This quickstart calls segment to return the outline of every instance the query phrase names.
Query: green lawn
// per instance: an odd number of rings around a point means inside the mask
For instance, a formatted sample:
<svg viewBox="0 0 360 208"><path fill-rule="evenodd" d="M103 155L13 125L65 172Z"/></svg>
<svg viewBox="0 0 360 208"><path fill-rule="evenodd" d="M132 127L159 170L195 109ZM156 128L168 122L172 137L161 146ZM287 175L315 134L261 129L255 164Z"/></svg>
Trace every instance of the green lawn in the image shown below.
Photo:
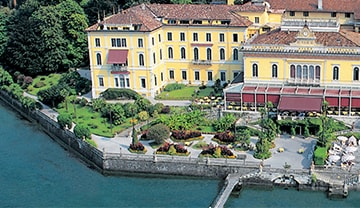
<svg viewBox="0 0 360 208"><path fill-rule="evenodd" d="M41 90L43 90L51 87L52 86L57 84L61 76L61 74L54 74L56 73L45 76L38 76L35 78L33 80L32 84L27 88L27 92L30 94L35 95ZM39 82L43 82L44 84L45 85L39 88L35 87Z"/></svg>
<svg viewBox="0 0 360 208"><path fill-rule="evenodd" d="M100 136L109 137L109 138L113 137L115 132L119 132L131 127L132 126L130 123L130 118L125 121L122 125L116 126L112 125L112 132L110 126L109 120L100 116L102 115L98 112L94 112L91 107L88 106L82 107L80 105L76 105L76 119L75 117L73 104L69 104L68 112L72 114L74 118L74 123L84 124L84 125L88 126L92 134L95 134ZM62 113L67 112L65 108L61 108L56 110L60 113Z"/></svg>
<svg viewBox="0 0 360 208"><path fill-rule="evenodd" d="M160 95L157 96L157 99L161 99L165 100L169 99L170 100L190 100L192 99L192 95L196 92L194 91L197 90L199 90L199 92L199 94L195 97L202 97L209 96L210 94L213 90L213 88L209 87L208 87L204 89L200 90L199 87L193 86L187 86L185 88L168 92L163 91Z"/></svg>

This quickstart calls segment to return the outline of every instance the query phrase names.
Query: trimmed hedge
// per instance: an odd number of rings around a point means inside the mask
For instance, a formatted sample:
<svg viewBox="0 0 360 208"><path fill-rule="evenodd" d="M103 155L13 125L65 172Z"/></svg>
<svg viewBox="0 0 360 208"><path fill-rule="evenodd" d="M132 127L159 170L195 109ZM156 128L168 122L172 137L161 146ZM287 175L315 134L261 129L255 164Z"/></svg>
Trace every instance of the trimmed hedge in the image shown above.
<svg viewBox="0 0 360 208"><path fill-rule="evenodd" d="M136 92L130 89L124 89L112 88L108 88L108 89L101 93L100 96L107 100L125 99L130 99L137 100L142 97Z"/></svg>
<svg viewBox="0 0 360 208"><path fill-rule="evenodd" d="M61 128L63 128L67 125L70 130L72 127L72 118L71 114L65 113L64 114L60 114L57 116L58 124L59 124Z"/></svg>

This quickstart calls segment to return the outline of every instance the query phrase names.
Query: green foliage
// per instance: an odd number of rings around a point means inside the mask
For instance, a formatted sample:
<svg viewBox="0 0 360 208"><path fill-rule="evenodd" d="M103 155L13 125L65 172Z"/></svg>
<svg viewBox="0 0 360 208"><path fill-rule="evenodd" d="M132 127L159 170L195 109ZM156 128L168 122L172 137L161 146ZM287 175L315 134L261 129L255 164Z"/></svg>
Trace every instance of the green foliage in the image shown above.
<svg viewBox="0 0 360 208"><path fill-rule="evenodd" d="M99 95L106 100L124 99L126 100L131 99L136 100L142 97L136 92L130 89L124 89L112 88L108 88L103 92Z"/></svg>
<svg viewBox="0 0 360 208"><path fill-rule="evenodd" d="M142 111L138 113L138 117L141 121L145 121L149 119L149 116L147 112L146 111Z"/></svg>
<svg viewBox="0 0 360 208"><path fill-rule="evenodd" d="M204 121L204 113L198 110L194 110L196 111L186 112L176 112L170 116L171 117L165 115L161 115L156 119L156 123L161 123L166 125L167 126L172 130L188 130L193 128L193 127L203 123Z"/></svg>
<svg viewBox="0 0 360 208"><path fill-rule="evenodd" d="M28 97L22 95L21 97L20 95L20 100L19 100L24 108L31 110L35 110L36 106L36 100L32 98Z"/></svg>
<svg viewBox="0 0 360 208"><path fill-rule="evenodd" d="M57 118L58 122L58 124L59 124L61 128L64 128L67 124L67 126L70 130L72 127L72 118L71 114L67 113L62 113L60 114L59 114Z"/></svg>
<svg viewBox="0 0 360 208"><path fill-rule="evenodd" d="M74 0L65 0L58 4L45 4L41 7L38 0L28 0L17 9L9 18L7 30L9 38L5 56L6 64L11 68L19 70L25 74L29 75L46 74L50 72L62 71L71 67L77 67L87 59L87 38L84 30L87 26L87 20L82 8Z"/></svg>
<svg viewBox="0 0 360 208"><path fill-rule="evenodd" d="M67 73L63 73L61 76L61 77L58 82L61 84L69 86L70 88L75 90L76 94L80 94L78 93L84 94L90 91L91 89L91 81L85 78L80 76L80 74L76 71L70 71Z"/></svg>
<svg viewBox="0 0 360 208"><path fill-rule="evenodd" d="M0 7L0 62L3 55L4 54L8 39L9 39L7 30L6 25L8 20L10 16L10 12L9 8L5 7Z"/></svg>
<svg viewBox="0 0 360 208"><path fill-rule="evenodd" d="M60 103L64 101L64 97L61 94L61 90L68 88L66 87L68 86L60 85L55 85L51 87L44 90L39 91L37 95L38 95L39 100L45 104L51 106L51 107L55 107Z"/></svg>
<svg viewBox="0 0 360 208"><path fill-rule="evenodd" d="M226 114L218 120L214 122L213 126L216 131L219 132L223 132L230 129L234 124L236 120L236 117L232 114Z"/></svg>
<svg viewBox="0 0 360 208"><path fill-rule="evenodd" d="M164 91L169 92L176 90L182 89L186 87L187 86L183 84L173 83L172 84L168 84L164 89Z"/></svg>
<svg viewBox="0 0 360 208"><path fill-rule="evenodd" d="M315 151L314 152L314 161L315 165L324 165L325 163L326 157L327 159L327 148L325 147L317 147Z"/></svg>
<svg viewBox="0 0 360 208"><path fill-rule="evenodd" d="M170 129L166 126L162 124L157 124L149 128L149 130L147 134L147 138L150 140L156 140L154 141L158 144L162 144L163 143L165 139L169 138L170 134Z"/></svg>
<svg viewBox="0 0 360 208"><path fill-rule="evenodd" d="M1 66L0 69L0 86L9 86L14 83L13 79L9 73L10 72L5 71Z"/></svg>
<svg viewBox="0 0 360 208"><path fill-rule="evenodd" d="M134 103L136 105L137 105L139 111L146 111L151 105L150 101L147 99L142 97L137 99L136 99Z"/></svg>
<svg viewBox="0 0 360 208"><path fill-rule="evenodd" d="M311 181L312 183L316 183L317 181L317 176L314 174L312 174L311 177Z"/></svg>
<svg viewBox="0 0 360 208"><path fill-rule="evenodd" d="M174 146L175 145L170 145L169 149L167 153L167 154L171 155L175 155L177 152Z"/></svg>
<svg viewBox="0 0 360 208"><path fill-rule="evenodd" d="M258 159L266 159L271 157L270 146L271 144L266 137L265 134L261 134L260 133L258 142L256 144L256 152L254 153L254 157Z"/></svg>
<svg viewBox="0 0 360 208"><path fill-rule="evenodd" d="M291 136L295 136L296 134L295 126L292 126L291 129Z"/></svg>
<svg viewBox="0 0 360 208"><path fill-rule="evenodd" d="M76 137L80 138L91 139L91 135L90 131L88 127L82 124L77 124L74 128L74 133Z"/></svg>
<svg viewBox="0 0 360 208"><path fill-rule="evenodd" d="M95 98L97 99L92 99L92 107L94 111L100 111L101 108L106 105L106 103L104 99L102 98Z"/></svg>
<svg viewBox="0 0 360 208"><path fill-rule="evenodd" d="M35 89L36 88L41 88L47 85L42 81L40 81L34 84Z"/></svg>

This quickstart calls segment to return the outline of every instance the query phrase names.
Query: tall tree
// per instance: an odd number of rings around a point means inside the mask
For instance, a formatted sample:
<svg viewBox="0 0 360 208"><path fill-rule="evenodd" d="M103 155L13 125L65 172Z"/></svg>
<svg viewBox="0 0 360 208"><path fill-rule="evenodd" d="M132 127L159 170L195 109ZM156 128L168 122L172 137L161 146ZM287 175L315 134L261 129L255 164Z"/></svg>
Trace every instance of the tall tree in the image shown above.
<svg viewBox="0 0 360 208"><path fill-rule="evenodd" d="M10 16L10 9L6 7L2 7L4 8L0 8L0 63L2 59L1 58L4 53L9 37L8 39L8 34L6 26L6 24Z"/></svg>
<svg viewBox="0 0 360 208"><path fill-rule="evenodd" d="M65 69L79 66L88 59L87 44L87 37L85 31L88 25L88 21L83 9L81 8L79 4L72 0L66 0L55 6L55 10L58 10L60 14L62 29L64 36L66 47L66 57L63 61L63 66Z"/></svg>

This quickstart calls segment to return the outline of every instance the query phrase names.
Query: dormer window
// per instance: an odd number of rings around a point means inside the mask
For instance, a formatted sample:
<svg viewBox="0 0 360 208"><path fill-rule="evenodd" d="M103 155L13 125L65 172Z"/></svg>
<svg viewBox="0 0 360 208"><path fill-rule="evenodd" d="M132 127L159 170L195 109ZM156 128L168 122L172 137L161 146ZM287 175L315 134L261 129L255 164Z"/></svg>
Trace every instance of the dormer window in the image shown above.
<svg viewBox="0 0 360 208"><path fill-rule="evenodd" d="M310 16L309 15L309 13L310 12L307 11L303 12L303 16L306 17Z"/></svg>
<svg viewBox="0 0 360 208"><path fill-rule="evenodd" d="M345 13L345 18L350 18L351 17L351 13Z"/></svg>
<svg viewBox="0 0 360 208"><path fill-rule="evenodd" d="M168 24L176 24L176 20L172 20L172 19L168 21Z"/></svg>
<svg viewBox="0 0 360 208"><path fill-rule="evenodd" d="M335 12L331 12L331 17L336 17L337 15L337 13Z"/></svg>
<svg viewBox="0 0 360 208"><path fill-rule="evenodd" d="M181 19L180 24L189 24L189 20L182 20Z"/></svg>
<svg viewBox="0 0 360 208"><path fill-rule="evenodd" d="M193 20L193 24L202 24L202 21L200 20Z"/></svg>
<svg viewBox="0 0 360 208"><path fill-rule="evenodd" d="M226 21L221 21L221 24L224 25L229 25L230 23L230 21L228 20L224 20Z"/></svg>
<svg viewBox="0 0 360 208"><path fill-rule="evenodd" d="M295 11L290 11L290 16L295 16Z"/></svg>

